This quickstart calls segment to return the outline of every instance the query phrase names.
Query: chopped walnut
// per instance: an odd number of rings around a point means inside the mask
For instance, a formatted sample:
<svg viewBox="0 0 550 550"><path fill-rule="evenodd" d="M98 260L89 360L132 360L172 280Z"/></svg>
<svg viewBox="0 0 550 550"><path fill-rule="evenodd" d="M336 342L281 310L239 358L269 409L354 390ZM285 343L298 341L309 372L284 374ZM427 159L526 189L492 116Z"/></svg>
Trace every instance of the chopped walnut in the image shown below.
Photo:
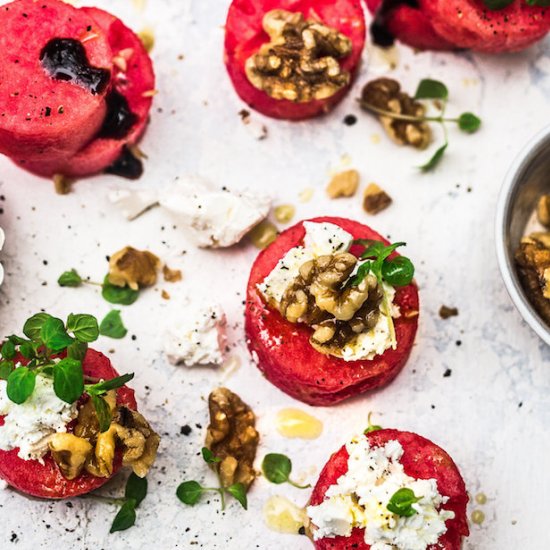
<svg viewBox="0 0 550 550"><path fill-rule="evenodd" d="M537 206L537 218L540 223L545 227L550 229L550 195L542 195L539 199Z"/></svg>
<svg viewBox="0 0 550 550"><path fill-rule="evenodd" d="M157 256L148 251L141 251L128 246L113 255L110 259L109 264L109 282L114 285L122 287L127 286L134 290L138 290L140 288L154 285L157 280L157 272L161 263Z"/></svg>
<svg viewBox="0 0 550 550"><path fill-rule="evenodd" d="M333 199L344 197L351 197L356 193L359 183L360 177L358 171L352 169L335 174L326 189L328 196Z"/></svg>
<svg viewBox="0 0 550 550"><path fill-rule="evenodd" d="M163 276L165 281L173 283L174 282L178 282L182 280L182 274L181 270L175 269L170 269L167 265L163 265Z"/></svg>
<svg viewBox="0 0 550 550"><path fill-rule="evenodd" d="M205 445L222 461L214 465L218 470L223 488L236 483L242 483L247 489L257 477L253 465L259 440L259 434L255 427L255 416L252 410L235 394L226 388L221 387L212 391L209 397L210 425L208 425Z"/></svg>
<svg viewBox="0 0 550 550"><path fill-rule="evenodd" d="M449 318L454 316L458 316L459 313L457 308L455 307L450 307L443 305L440 308L439 312L439 316L443 319L445 320Z"/></svg>
<svg viewBox="0 0 550 550"><path fill-rule="evenodd" d="M350 82L350 73L342 71L339 60L351 54L353 44L347 37L336 30L314 20L305 20L301 13L294 13L280 9L267 12L263 19L263 28L270 38L270 42L262 45L257 53L253 55L246 61L245 68L247 77L254 87L264 91L274 99L304 102L329 98Z"/></svg>
<svg viewBox="0 0 550 550"><path fill-rule="evenodd" d="M426 111L423 105L401 91L399 82L388 78L379 78L366 84L362 91L361 106L369 112L384 111L406 116L419 117L424 116ZM400 145L410 145L419 149L425 149L431 141L431 131L429 125L422 121L416 121L400 120L377 113L384 128L391 139Z"/></svg>
<svg viewBox="0 0 550 550"><path fill-rule="evenodd" d="M69 480L74 479L79 476L86 463L90 458L92 454L93 448L92 444L87 440L70 433L57 433L52 435L49 441L49 446L52 457L59 467L64 477Z"/></svg>
<svg viewBox="0 0 550 550"><path fill-rule="evenodd" d="M369 214L375 215L389 207L393 201L391 197L381 188L376 183L370 183L365 190L363 201L363 209Z"/></svg>

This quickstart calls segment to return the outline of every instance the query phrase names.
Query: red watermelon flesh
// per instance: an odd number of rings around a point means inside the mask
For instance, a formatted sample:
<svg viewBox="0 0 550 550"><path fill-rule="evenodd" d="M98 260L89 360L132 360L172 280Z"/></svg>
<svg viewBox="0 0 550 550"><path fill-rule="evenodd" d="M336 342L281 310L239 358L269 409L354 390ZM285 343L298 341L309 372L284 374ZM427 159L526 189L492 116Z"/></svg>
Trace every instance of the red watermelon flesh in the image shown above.
<svg viewBox="0 0 550 550"><path fill-rule="evenodd" d="M49 453L44 458L44 465L35 460L23 460L17 456L18 448L10 451L0 451L0 478L19 491L35 497L53 499L63 499L85 494L105 484L110 479L96 477L84 471L78 478L72 480L65 479ZM119 375L107 357L102 353L89 349L83 363L83 368L85 375L100 379L110 379ZM126 386L124 386L117 390L117 403L136 411L137 407L134 395L134 391ZM113 476L121 468L120 457L114 463ZM0 427L3 423L3 417L0 417Z"/></svg>
<svg viewBox="0 0 550 550"><path fill-rule="evenodd" d="M57 38L74 39L82 42L89 64L96 68L111 70L111 50L105 35L90 15L59 0L18 0L0 7L0 48L2 52L0 59L0 152L13 157L31 160L54 160L72 155L93 137L101 126L106 112L105 97L109 87L94 95L87 89L77 84L52 78L45 70L40 61L41 51L51 40Z"/></svg>
<svg viewBox="0 0 550 550"><path fill-rule="evenodd" d="M446 521L447 530L436 545L429 546L428 550L460 550L463 538L469 535L466 507L469 500L464 482L456 465L448 454L432 442L416 434L390 429L386 429L366 434L371 446L381 446L392 440L398 440L404 450L401 460L406 474L417 479L436 479L439 493L450 498L443 507L454 512L456 517ZM323 469L313 490L309 504L317 505L323 502L326 491L337 482L338 478L347 472L349 454L344 446L331 457ZM364 530L355 528L350 537L325 538L314 542L316 550L367 550L371 547L364 540Z"/></svg>
<svg viewBox="0 0 550 550"><path fill-rule="evenodd" d="M282 233L270 246L260 253L252 268L248 284L245 317L245 327L248 347L258 366L268 380L283 391L295 398L311 405L333 405L345 399L387 384L393 380L404 366L411 352L418 324L419 298L415 283L397 289L395 303L400 306L401 316L394 320L397 340L397 349L390 349L370 360L348 361L318 352L310 345L311 328L303 324L292 324L282 317L279 312L266 305L257 288L288 250L303 243L305 232L302 221ZM386 240L367 226L347 219L331 217L320 217L308 221L334 223L357 238L378 240L387 244Z"/></svg>
<svg viewBox="0 0 550 550"><path fill-rule="evenodd" d="M96 137L75 155L67 159L37 163L24 160L17 162L20 166L38 175L50 177L57 173L70 177L83 177L101 172L114 163L121 155L125 146L136 144L142 136L147 126L152 97L144 94L153 90L155 86L155 78L151 60L139 37L116 17L98 8L81 8L94 18L107 37L114 56L124 57L127 69L123 71L118 67L113 65L113 88L125 97L131 112L136 116L136 121L125 136L118 139L102 137Z"/></svg>
<svg viewBox="0 0 550 550"><path fill-rule="evenodd" d="M470 48L477 51L497 53L519 51L533 44L545 36L550 29L550 8L528 6L524 0L516 0L509 6L503 9L495 11L489 10L481 0L418 0L422 10L430 20L436 32L444 38L462 48Z"/></svg>
<svg viewBox="0 0 550 550"><path fill-rule="evenodd" d="M420 50L449 50L456 49L455 45L439 36L434 29L429 19L422 10L416 6L412 6L405 3L395 2L395 7L389 9L387 14L384 15L384 25L391 35L405 44ZM376 14L383 5L385 0L367 0L367 5L371 13Z"/></svg>
<svg viewBox="0 0 550 550"><path fill-rule="evenodd" d="M264 15L271 10L278 9L302 13L305 17L319 20L324 24L336 29L348 37L352 42L353 48L351 54L340 61L343 70L350 72L353 78L359 65L365 41L365 24L363 10L359 0L233 0L229 9L225 29L225 63L237 94L252 108L267 116L280 119L297 120L315 117L328 111L344 97L350 87L344 88L328 99L301 103L271 98L267 93L254 87L247 78L244 67L247 59L257 52L262 45L270 40L262 27L262 20Z"/></svg>

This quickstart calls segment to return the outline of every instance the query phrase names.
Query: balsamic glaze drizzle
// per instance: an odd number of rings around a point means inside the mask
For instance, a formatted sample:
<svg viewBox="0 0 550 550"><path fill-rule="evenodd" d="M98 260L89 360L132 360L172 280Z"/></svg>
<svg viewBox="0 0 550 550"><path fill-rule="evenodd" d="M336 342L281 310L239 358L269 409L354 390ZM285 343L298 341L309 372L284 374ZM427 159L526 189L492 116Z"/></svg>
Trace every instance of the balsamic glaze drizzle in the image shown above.
<svg viewBox="0 0 550 550"><path fill-rule="evenodd" d="M124 146L120 156L115 162L105 169L105 173L116 175L129 179L138 179L143 173L143 164L141 160L135 156L127 146Z"/></svg>

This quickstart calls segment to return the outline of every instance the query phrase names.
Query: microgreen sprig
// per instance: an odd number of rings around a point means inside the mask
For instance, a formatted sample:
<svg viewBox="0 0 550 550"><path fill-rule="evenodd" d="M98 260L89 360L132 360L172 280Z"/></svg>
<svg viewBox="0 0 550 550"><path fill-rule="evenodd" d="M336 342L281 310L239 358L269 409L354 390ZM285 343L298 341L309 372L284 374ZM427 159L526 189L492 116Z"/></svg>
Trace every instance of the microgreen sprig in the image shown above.
<svg viewBox="0 0 550 550"><path fill-rule="evenodd" d="M306 485L301 485L291 480L290 476L292 469L292 462L286 455L275 453L269 453L264 458L262 462L262 471L267 480L275 484L281 484L286 482L295 487L301 489L306 489L311 487L310 483Z"/></svg>
<svg viewBox="0 0 550 550"><path fill-rule="evenodd" d="M416 497L413 491L408 488L401 488L393 494L388 503L387 508L389 511L402 517L411 517L418 512L411 506L420 501L421 497Z"/></svg>
<svg viewBox="0 0 550 550"><path fill-rule="evenodd" d="M482 122L481 119L471 112L465 112L457 117L446 117L445 115L449 94L448 89L442 82L431 79L423 79L419 84L415 94L414 99L419 100L437 100L440 104L440 114L437 116L429 116L425 115L419 116L396 113L382 109L362 99L359 102L362 108L375 114L397 120L416 122L433 122L438 123L442 126L444 137L444 143L439 147L428 161L419 167L420 171L427 172L433 170L441 161L449 145L447 123L453 123L457 125L459 129L466 133L473 134L480 128Z"/></svg>
<svg viewBox="0 0 550 550"><path fill-rule="evenodd" d="M6 390L8 398L16 404L22 404L33 394L38 374L53 379L53 387L55 395L64 402L71 404L77 401L85 393L91 398L98 417L101 431L107 431L111 421L111 411L104 398L107 392L121 387L133 378L134 374L128 374L105 381L92 384L85 384L82 362L86 354L88 345L99 337L99 327L95 317L85 314L69 314L66 324L60 319L43 312L34 315L25 322L23 332L26 338L15 335L10 335L0 348L0 378L7 381ZM18 358L18 353L24 360L24 366Z"/></svg>
<svg viewBox="0 0 550 550"><path fill-rule="evenodd" d="M383 429L381 425L376 425L371 423L372 412L369 412L368 417L368 424L367 428L363 432L365 435L373 432L382 430Z"/></svg>
<svg viewBox="0 0 550 550"><path fill-rule="evenodd" d="M182 482L178 487L176 491L176 495L181 502L187 505L193 506L198 503L204 493L211 492L217 492L220 496L222 512L225 508L225 498L226 494L233 496L246 511L248 506L247 495L247 490L244 484L240 483L236 483L226 487L222 485L219 472L215 465L221 462L221 459L214 454L210 449L203 447L201 453L204 462L215 468L218 476L219 487L204 487L198 482L193 480Z"/></svg>

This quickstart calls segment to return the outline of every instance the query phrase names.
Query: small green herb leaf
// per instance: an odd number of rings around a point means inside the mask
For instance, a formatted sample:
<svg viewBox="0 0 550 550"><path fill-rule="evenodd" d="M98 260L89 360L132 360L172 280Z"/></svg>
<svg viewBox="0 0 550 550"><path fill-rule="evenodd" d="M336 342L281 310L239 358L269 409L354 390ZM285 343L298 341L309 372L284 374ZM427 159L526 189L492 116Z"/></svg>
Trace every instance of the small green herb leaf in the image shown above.
<svg viewBox="0 0 550 550"><path fill-rule="evenodd" d="M53 366L53 374L54 392L59 398L67 403L73 403L79 399L84 390L84 384L82 366L81 362L71 358L64 358Z"/></svg>
<svg viewBox="0 0 550 550"><path fill-rule="evenodd" d="M213 452L209 449L207 447L203 447L201 451L204 461L209 464L212 464L221 462L221 459L215 456Z"/></svg>
<svg viewBox="0 0 550 550"><path fill-rule="evenodd" d="M403 256L399 256L385 261L382 266L382 276L386 282L395 287L401 287L409 285L411 283L414 276L415 269L413 264L409 258Z"/></svg>
<svg viewBox="0 0 550 550"><path fill-rule="evenodd" d="M448 90L446 86L441 82L436 80L428 79L423 79L419 84L416 91L415 95L415 99L435 99L446 100L448 97Z"/></svg>
<svg viewBox="0 0 550 550"><path fill-rule="evenodd" d="M111 422L111 411L109 406L105 400L101 396L95 395L91 395L91 399L95 410L99 425L101 434L105 432L109 429Z"/></svg>
<svg viewBox="0 0 550 550"><path fill-rule="evenodd" d="M0 361L0 379L5 380L7 380L10 374L14 369L14 365L13 361Z"/></svg>
<svg viewBox="0 0 550 550"><path fill-rule="evenodd" d="M74 340L68 335L62 320L54 317L49 316L44 322L40 330L40 338L46 347L54 352L58 352L61 351L70 345Z"/></svg>
<svg viewBox="0 0 550 550"><path fill-rule="evenodd" d="M86 355L88 347L87 343L76 340L67 347L67 357L77 360L81 362L83 361Z"/></svg>
<svg viewBox="0 0 550 550"><path fill-rule="evenodd" d="M262 471L267 480L275 484L281 484L288 481L292 468L291 460L286 455L274 453L269 453L264 458L262 464Z"/></svg>
<svg viewBox="0 0 550 550"><path fill-rule="evenodd" d="M135 524L136 516L135 510L136 504L135 499L129 499L123 504L114 519L112 525L110 529L110 533L113 533L117 531L122 531L127 529L131 527Z"/></svg>
<svg viewBox="0 0 550 550"><path fill-rule="evenodd" d="M41 330L44 324L48 319L52 318L49 314L45 313L38 313L29 318L25 323L23 328L23 332L29 339L34 340L39 340L40 336Z"/></svg>
<svg viewBox="0 0 550 550"><path fill-rule="evenodd" d="M429 161L419 167L420 170L424 172L428 172L434 169L441 161L448 146L448 143L443 144L434 154Z"/></svg>
<svg viewBox="0 0 550 550"><path fill-rule="evenodd" d="M132 472L128 478L125 489L125 497L128 499L133 499L135 502L135 507L137 508L147 495L148 483L146 478L141 478Z"/></svg>
<svg viewBox="0 0 550 550"><path fill-rule="evenodd" d="M16 350L15 345L12 341L8 340L3 343L3 344L1 348L1 354L4 359L10 360L16 357Z"/></svg>
<svg viewBox="0 0 550 550"><path fill-rule="evenodd" d="M134 373L128 373L109 380L104 381L96 384L90 385L85 385L86 392L91 395L100 395L105 393L111 390L117 389L123 386L128 382L134 378Z"/></svg>
<svg viewBox="0 0 550 550"><path fill-rule="evenodd" d="M22 404L27 400L34 391L36 380L36 373L23 366L12 371L7 378L7 394L9 399L16 404Z"/></svg>
<svg viewBox="0 0 550 550"><path fill-rule="evenodd" d="M99 329L97 321L94 316L86 314L70 314L67 321L67 330L73 333L74 337L80 342L90 343L98 339L99 333Z"/></svg>
<svg viewBox="0 0 550 550"><path fill-rule="evenodd" d="M227 492L231 494L241 505L247 511L247 495L245 486L241 483L236 483L226 488Z"/></svg>
<svg viewBox="0 0 550 550"><path fill-rule="evenodd" d="M27 359L31 359L35 357L36 355L35 349L32 344L31 342L24 342L20 344L19 350L22 356L26 358Z"/></svg>
<svg viewBox="0 0 550 550"><path fill-rule="evenodd" d="M135 291L128 287L120 287L113 285L109 282L108 275L106 275L102 287L102 295L105 300L113 304L130 305L134 303L139 298L139 291Z"/></svg>
<svg viewBox="0 0 550 550"><path fill-rule="evenodd" d="M421 498L415 496L414 492L408 488L401 488L391 498L386 508L391 512L404 517L410 517L417 513L415 509L411 506L415 503L421 500Z"/></svg>
<svg viewBox="0 0 550 550"><path fill-rule="evenodd" d="M371 270L372 266L372 262L366 261L360 265L355 276L351 280L349 284L352 286L359 286Z"/></svg>
<svg viewBox="0 0 550 550"><path fill-rule="evenodd" d="M458 119L458 125L461 130L467 133L474 133L480 128L482 120L474 114L469 112L464 112L466 113L462 113Z"/></svg>
<svg viewBox="0 0 550 550"><path fill-rule="evenodd" d="M83 281L81 277L74 268L69 271L64 272L58 279L59 286L64 287L77 287L81 285Z"/></svg>
<svg viewBox="0 0 550 550"><path fill-rule="evenodd" d="M180 501L188 505L192 506L196 504L200 499L203 492L203 488L198 482L194 481L187 481L180 484L177 489L176 494Z"/></svg>
<svg viewBox="0 0 550 550"><path fill-rule="evenodd" d="M505 8L514 2L516 0L483 0L483 2L487 8L488 8L493 11L495 11L500 10ZM529 3L529 0L526 1Z"/></svg>
<svg viewBox="0 0 550 550"><path fill-rule="evenodd" d="M116 339L120 339L127 335L127 329L125 328L120 315L120 310L111 310L105 317L101 322L99 328L99 332L101 335Z"/></svg>

